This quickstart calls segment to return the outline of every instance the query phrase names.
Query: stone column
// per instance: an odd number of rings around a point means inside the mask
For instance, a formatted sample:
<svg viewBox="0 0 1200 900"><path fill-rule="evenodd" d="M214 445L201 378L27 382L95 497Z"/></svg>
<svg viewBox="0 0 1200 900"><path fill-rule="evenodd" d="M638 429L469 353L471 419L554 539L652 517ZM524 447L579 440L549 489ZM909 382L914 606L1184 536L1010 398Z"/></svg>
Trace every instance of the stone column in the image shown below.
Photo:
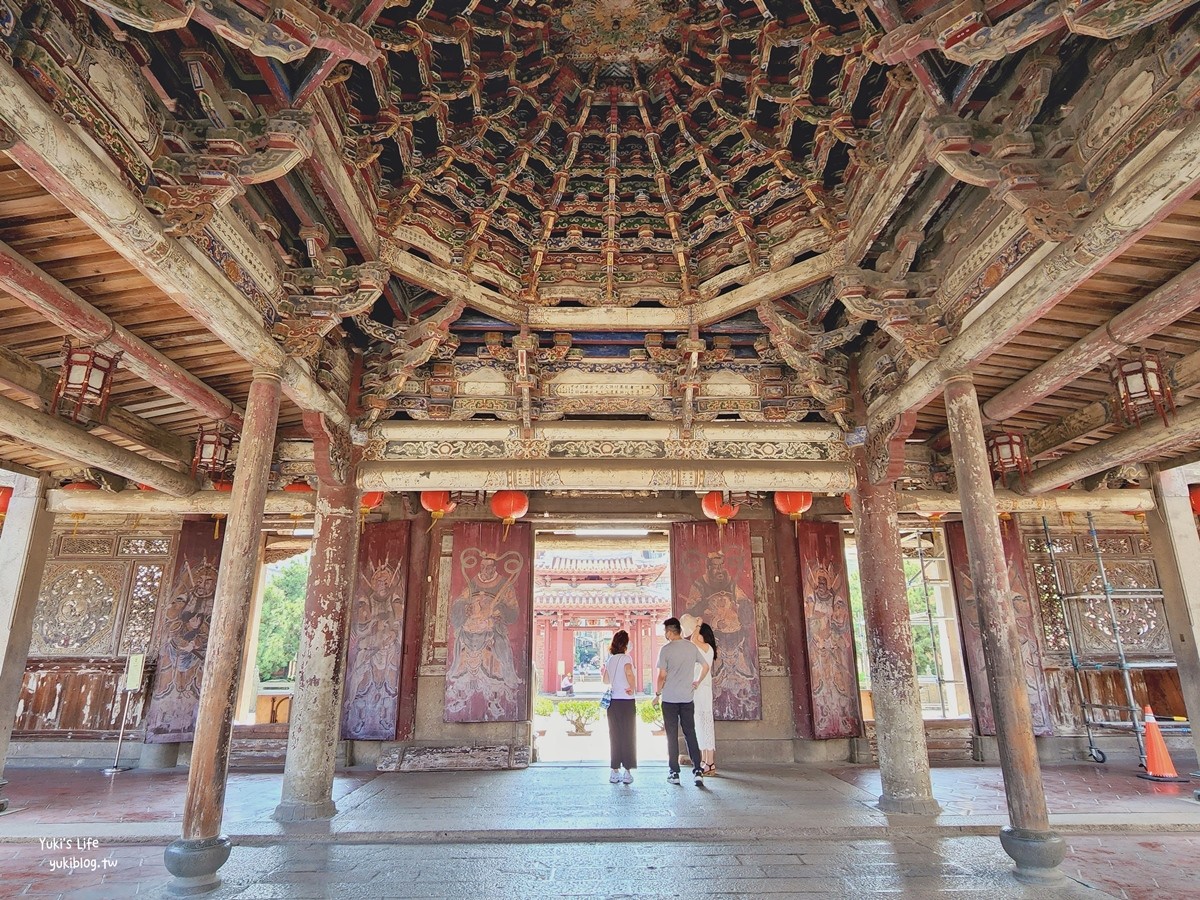
<svg viewBox="0 0 1200 900"><path fill-rule="evenodd" d="M232 723L258 558L258 551L281 394L281 380L275 372L255 371L250 390L240 444L209 636L209 652L206 656L183 815L182 837L167 847L164 856L166 868L175 878L167 888L176 895L206 893L221 885L217 872L228 858L232 842L221 833Z"/></svg>
<svg viewBox="0 0 1200 900"><path fill-rule="evenodd" d="M272 817L280 823L332 817L336 811L332 793L345 675L346 641L350 600L357 568L358 538L358 491L351 477L346 484L331 484L322 478L318 490L313 549L309 572L295 686L289 718L289 733L281 800Z"/></svg>
<svg viewBox="0 0 1200 900"><path fill-rule="evenodd" d="M976 595L984 655L996 725L999 753L1011 825L1001 829L1000 839L1005 851L1016 861L1015 876L1026 883L1051 883L1061 879L1060 865L1065 855L1065 842L1050 830L1046 800L1036 747L1019 638L1012 597L977 395L969 373L951 377L944 386L948 425L969 558L969 568Z"/></svg>
<svg viewBox="0 0 1200 900"><path fill-rule="evenodd" d="M0 530L0 787L4 784L3 773L32 635L34 616L47 555L49 551L54 516L45 509L45 480L0 469L0 484L14 488L7 516Z"/></svg>
<svg viewBox="0 0 1200 900"><path fill-rule="evenodd" d="M896 494L893 482L871 485L865 448L854 450L857 486L852 496L858 558L863 595L867 643L882 789L878 806L887 813L936 815L941 808L933 796L926 740L915 669L906 582L900 545Z"/></svg>
<svg viewBox="0 0 1200 900"><path fill-rule="evenodd" d="M1200 758L1200 729L1194 724L1200 721L1200 541L1189 499L1189 480L1200 483L1200 471L1187 472L1196 466L1152 472L1156 509L1145 515L1151 540L1185 706L1192 725L1191 734L1196 753Z"/></svg>

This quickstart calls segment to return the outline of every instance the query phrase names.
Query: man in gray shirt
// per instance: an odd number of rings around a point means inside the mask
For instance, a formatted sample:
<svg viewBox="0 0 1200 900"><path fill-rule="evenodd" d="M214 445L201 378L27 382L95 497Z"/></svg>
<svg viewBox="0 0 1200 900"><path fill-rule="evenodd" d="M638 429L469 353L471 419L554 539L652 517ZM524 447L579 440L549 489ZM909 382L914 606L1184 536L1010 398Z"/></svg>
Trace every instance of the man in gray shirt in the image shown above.
<svg viewBox="0 0 1200 900"><path fill-rule="evenodd" d="M708 673L710 667L694 643L682 640L680 620L672 616L663 623L667 642L661 649L658 657L656 691L653 703L657 705L661 701L668 746L669 783L680 784L679 746L678 731L682 727L688 752L693 764L694 782L698 787L703 785L701 757L695 732L693 694L695 689ZM697 677L696 664L703 666Z"/></svg>

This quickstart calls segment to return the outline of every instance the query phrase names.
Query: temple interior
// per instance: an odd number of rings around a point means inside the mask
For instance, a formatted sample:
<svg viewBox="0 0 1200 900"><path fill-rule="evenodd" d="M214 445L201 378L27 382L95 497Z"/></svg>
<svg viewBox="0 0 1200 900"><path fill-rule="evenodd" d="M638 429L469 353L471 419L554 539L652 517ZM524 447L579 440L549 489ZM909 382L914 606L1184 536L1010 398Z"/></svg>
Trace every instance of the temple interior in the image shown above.
<svg viewBox="0 0 1200 900"><path fill-rule="evenodd" d="M1162 745L1190 755L1200 696L1200 11L1181 0L0 0L0 776L34 765L187 770L186 804L164 862L177 894L213 889L232 846L221 827L230 767L282 768L277 822L330 819L335 771L517 770L583 754L562 730L567 711L599 700L612 633L628 631L641 707L652 700L665 619L690 614L711 625L721 655L711 673L721 766L877 765L881 811L905 817L937 813L930 762L999 766L1010 821L1000 840L1023 881L1053 880L1065 852L1047 811L1041 768L1125 753L1155 776Z"/></svg>

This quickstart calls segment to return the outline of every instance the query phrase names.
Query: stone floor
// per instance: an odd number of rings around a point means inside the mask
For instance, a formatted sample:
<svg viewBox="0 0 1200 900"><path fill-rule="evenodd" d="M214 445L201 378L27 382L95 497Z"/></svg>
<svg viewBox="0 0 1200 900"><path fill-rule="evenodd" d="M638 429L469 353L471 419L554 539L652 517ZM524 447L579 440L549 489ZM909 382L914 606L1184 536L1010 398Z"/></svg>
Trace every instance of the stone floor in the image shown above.
<svg viewBox="0 0 1200 900"><path fill-rule="evenodd" d="M1005 817L999 770L988 765L935 769L935 792L946 808L936 819L886 817L875 808L879 772L865 767L760 766L725 770L702 787L667 785L665 764L642 765L632 786L609 785L604 765L541 764L525 771L446 773L342 772L336 782L339 815L321 826L278 826L268 818L279 796L279 773L232 773L225 824L236 845L217 898L553 897L851 896L881 892L913 897L1200 898L1200 808L1191 785L1154 785L1121 768L1086 765L1047 767L1044 778L1055 827L1068 839L1067 882L1053 890L1025 888L1015 882L994 834ZM177 835L186 772L131 771L106 778L95 771L10 770L10 810L0 817L0 896L83 899L163 896L162 847Z"/></svg>

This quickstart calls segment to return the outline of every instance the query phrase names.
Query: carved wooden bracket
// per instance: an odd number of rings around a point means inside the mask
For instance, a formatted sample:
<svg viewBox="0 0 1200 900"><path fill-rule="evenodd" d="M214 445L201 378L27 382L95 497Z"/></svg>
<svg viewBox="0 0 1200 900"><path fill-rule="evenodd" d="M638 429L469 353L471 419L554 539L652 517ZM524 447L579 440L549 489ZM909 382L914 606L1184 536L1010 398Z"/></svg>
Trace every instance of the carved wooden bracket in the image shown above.
<svg viewBox="0 0 1200 900"><path fill-rule="evenodd" d="M1064 160L1049 158L1041 154L1038 140L1031 132L1012 132L999 125L989 125L952 116L935 116L926 121L928 154L954 178L993 191L1007 204L1022 214L1031 233L1045 241L1062 241L1072 237L1078 220L1092 210L1093 202L1089 192L1080 189L1081 173L1077 166Z"/></svg>
<svg viewBox="0 0 1200 900"><path fill-rule="evenodd" d="M449 345L452 352L458 345L458 339L450 333L450 327L461 315L466 307L462 300L450 301L438 311L425 319L403 330L388 328L370 320L368 316L359 316L354 320L377 342L373 353L369 356L363 373L360 400L365 412L358 424L363 428L368 428L380 418L418 368L430 361L439 349Z"/></svg>
<svg viewBox="0 0 1200 900"><path fill-rule="evenodd" d="M908 354L916 359L931 359L936 357L941 347L951 336L933 299L940 279L928 274L910 274L900 277L892 274L845 266L834 273L835 292L853 319L877 321L882 329L897 340Z"/></svg>
<svg viewBox="0 0 1200 900"><path fill-rule="evenodd" d="M848 358L834 350L858 336L863 322L854 322L830 332L807 331L786 319L770 304L762 304L757 311L760 320L768 330L768 336L754 344L762 357L767 348L773 350L783 362L795 371L799 380L824 408L826 414L833 419L844 429L848 427L846 416L849 406Z"/></svg>
<svg viewBox="0 0 1200 900"><path fill-rule="evenodd" d="M318 478L325 484L343 486L348 485L354 476L354 470L362 452L352 444L349 430L333 424L321 413L305 412L303 416L304 427L313 440L313 461Z"/></svg>
<svg viewBox="0 0 1200 900"><path fill-rule="evenodd" d="M301 0L271 0L263 17L256 16L234 0L205 0L198 4L193 0L83 0L86 5L118 21L144 31L156 32L181 29L192 20L234 45L257 55L288 63L304 58L314 49L325 50L337 58L365 64L373 62L380 52L369 35L363 30Z"/></svg>
<svg viewBox="0 0 1200 900"><path fill-rule="evenodd" d="M278 320L273 324L273 332L289 354L302 357L312 356L320 350L322 339L344 318L368 312L382 292L390 276L390 271L384 264L373 262L327 271L311 268L290 270L283 273L283 284L287 297L280 303Z"/></svg>
<svg viewBox="0 0 1200 900"><path fill-rule="evenodd" d="M308 114L300 111L285 110L272 117L261 117L226 128L203 129L203 123L192 123L201 127L198 134L187 137L187 143L203 148L194 152L166 154L155 161L154 172L158 183L145 190L146 205L160 216L168 233L177 236L195 236L207 225L217 210L245 192L246 185L262 183L282 177L313 153Z"/></svg>
<svg viewBox="0 0 1200 900"><path fill-rule="evenodd" d="M916 21L899 26L882 38L878 52L883 62L893 64L915 59L923 52L938 49L952 60L968 65L1003 59L1064 27L1073 32L1103 39L1113 39L1128 35L1168 18L1192 4L1195 0L1037 0L992 22L988 7L1005 5L981 0L954 0L943 4Z"/></svg>
<svg viewBox="0 0 1200 900"><path fill-rule="evenodd" d="M906 463L905 445L916 424L916 411L910 411L900 416L889 420L881 427L869 429L865 448L868 476L872 484L877 485L895 482L903 473Z"/></svg>

